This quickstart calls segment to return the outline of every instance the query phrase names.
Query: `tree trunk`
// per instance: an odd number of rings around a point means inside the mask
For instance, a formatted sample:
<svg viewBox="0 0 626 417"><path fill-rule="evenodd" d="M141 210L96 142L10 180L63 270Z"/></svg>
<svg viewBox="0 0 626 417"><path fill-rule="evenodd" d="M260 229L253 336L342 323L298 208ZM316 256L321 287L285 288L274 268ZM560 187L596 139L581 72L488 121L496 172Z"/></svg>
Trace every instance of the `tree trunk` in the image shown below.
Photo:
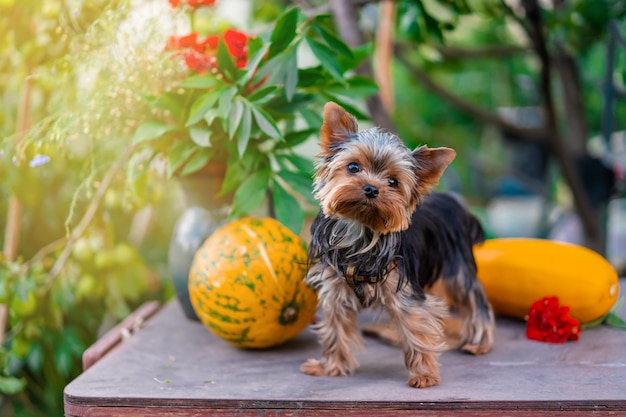
<svg viewBox="0 0 626 417"><path fill-rule="evenodd" d="M581 86L578 69L575 60L560 47L555 55L554 64L560 79L564 96L564 113L566 131L567 143L570 152L574 155L587 155L586 143L588 138L588 129Z"/></svg>
<svg viewBox="0 0 626 417"><path fill-rule="evenodd" d="M522 4L526 12L526 18L529 24L527 28L529 36L541 65L540 82L540 91L542 95L546 129L549 133L549 145L554 156L560 166L562 175L570 187L575 206L583 227L586 246L600 253L604 251L603 237L600 228L599 216L593 208L576 167L574 163L575 153L571 144L563 140L558 128L551 83L551 58L547 48L540 8L537 0L522 0Z"/></svg>
<svg viewBox="0 0 626 417"><path fill-rule="evenodd" d="M330 6L335 20L335 24L341 37L349 47L354 48L362 45L365 41L358 25L358 9L352 0L330 0ZM377 94L367 99L366 104L371 117L374 123L378 126L390 132L396 133L396 128L385 109L379 95ZM356 71L360 75L373 79L373 72L371 63L366 59Z"/></svg>
<svg viewBox="0 0 626 417"><path fill-rule="evenodd" d="M17 258L17 254L21 227L21 204L17 197L13 193L10 197L7 211L6 224L3 249L3 256L7 262L13 262ZM30 105L32 86L31 71L27 69L21 91L16 124L16 146L21 142L28 128L30 113ZM8 321L8 306L0 303L0 345L4 342L6 328Z"/></svg>

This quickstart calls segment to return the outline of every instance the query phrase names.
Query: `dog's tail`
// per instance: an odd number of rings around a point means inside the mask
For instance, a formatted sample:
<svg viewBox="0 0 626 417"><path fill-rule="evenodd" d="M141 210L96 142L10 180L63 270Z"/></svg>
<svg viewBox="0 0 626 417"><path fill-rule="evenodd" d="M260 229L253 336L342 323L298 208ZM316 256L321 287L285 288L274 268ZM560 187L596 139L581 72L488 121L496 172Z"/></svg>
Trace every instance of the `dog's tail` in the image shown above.
<svg viewBox="0 0 626 417"><path fill-rule="evenodd" d="M468 212L467 223L466 227L471 240L472 245L484 242L485 238L485 233L483 228L478 218L472 214Z"/></svg>

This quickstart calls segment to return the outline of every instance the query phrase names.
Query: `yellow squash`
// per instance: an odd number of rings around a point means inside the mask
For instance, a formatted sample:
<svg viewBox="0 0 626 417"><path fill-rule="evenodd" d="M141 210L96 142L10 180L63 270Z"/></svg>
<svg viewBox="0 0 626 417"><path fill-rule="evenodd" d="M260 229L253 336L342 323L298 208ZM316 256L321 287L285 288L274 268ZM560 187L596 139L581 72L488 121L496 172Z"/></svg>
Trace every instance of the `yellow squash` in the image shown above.
<svg viewBox="0 0 626 417"><path fill-rule="evenodd" d="M478 268L478 276L496 313L521 318L526 316L532 303L544 297L557 296L561 304L570 307L570 315L585 324L599 318L608 313L615 303L619 292L617 273L607 260L592 250L576 245L546 240L521 238L491 239L475 247L474 252Z"/></svg>
<svg viewBox="0 0 626 417"><path fill-rule="evenodd" d="M307 256L304 242L275 219L247 217L230 223L218 230L206 240L196 253L190 270L189 285L190 300L197 315L209 330L235 346L246 348L264 348L280 344L295 336L311 322L317 308L317 295L304 281L307 264Z"/></svg>

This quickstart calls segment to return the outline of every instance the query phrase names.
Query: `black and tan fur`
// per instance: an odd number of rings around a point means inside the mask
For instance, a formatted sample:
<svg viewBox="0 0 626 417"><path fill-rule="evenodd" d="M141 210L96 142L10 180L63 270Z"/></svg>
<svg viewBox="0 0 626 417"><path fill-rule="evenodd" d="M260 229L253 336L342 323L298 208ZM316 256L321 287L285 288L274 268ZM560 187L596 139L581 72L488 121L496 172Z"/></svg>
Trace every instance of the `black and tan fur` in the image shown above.
<svg viewBox="0 0 626 417"><path fill-rule="evenodd" d="M471 246L484 238L480 224L453 196L429 192L455 156L453 149L420 147L411 152L396 135L374 128L359 132L356 119L335 103L328 103L325 108L314 187L315 198L321 203L321 211L311 226L310 269L305 280L318 292L323 315L316 327L322 348L322 360L310 359L301 366L302 371L311 375L348 375L358 367L353 351L364 344L357 323L358 311L366 307L383 307L390 316L409 371L408 385L419 388L438 385L440 377L437 356L446 349L445 327L455 321L458 325L455 347L476 354L486 353L492 348L494 333L494 317L478 279ZM379 278L375 284L360 284L361 301L344 277L346 268L353 268L360 275ZM392 262L396 266L385 276L381 276Z"/></svg>

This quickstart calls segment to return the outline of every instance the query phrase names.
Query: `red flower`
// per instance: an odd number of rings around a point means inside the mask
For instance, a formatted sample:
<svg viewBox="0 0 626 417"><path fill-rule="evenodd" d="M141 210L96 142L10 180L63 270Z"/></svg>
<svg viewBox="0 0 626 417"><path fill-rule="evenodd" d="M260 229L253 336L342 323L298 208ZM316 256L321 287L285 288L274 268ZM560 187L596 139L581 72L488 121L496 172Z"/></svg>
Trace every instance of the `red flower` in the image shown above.
<svg viewBox="0 0 626 417"><path fill-rule="evenodd" d="M204 48L204 52L206 53L216 51L218 47L220 36L218 35L210 35L205 38L205 40L201 43Z"/></svg>
<svg viewBox="0 0 626 417"><path fill-rule="evenodd" d="M214 56L201 54L194 51L184 53L185 62L188 68L196 71L199 73L205 73L216 66L216 60Z"/></svg>
<svg viewBox="0 0 626 417"><path fill-rule="evenodd" d="M552 343L563 343L569 341L578 341L581 330L580 322L568 315L570 308L566 306L559 306L559 302L557 297L547 297L537 301L531 306L527 320L526 336L528 339Z"/></svg>
<svg viewBox="0 0 626 417"><path fill-rule="evenodd" d="M178 37L176 36L170 36L168 40L168 49L178 50L183 49L192 49L201 53L205 51L202 45L198 43L197 37L197 33L194 32L188 35Z"/></svg>
<svg viewBox="0 0 626 417"><path fill-rule="evenodd" d="M187 0L187 4L193 8L197 8L207 6L211 6L214 4L216 0Z"/></svg>
<svg viewBox="0 0 626 417"><path fill-rule="evenodd" d="M186 4L193 8L197 8L201 7L210 6L214 5L216 0L184 0ZM181 0L168 0L172 8L176 8L180 6L181 4Z"/></svg>
<svg viewBox="0 0 626 417"><path fill-rule="evenodd" d="M249 37L244 33L236 30L228 29L224 34L224 40L229 51L235 60L236 65L238 68L242 68L246 66L247 60L247 45Z"/></svg>
<svg viewBox="0 0 626 417"><path fill-rule="evenodd" d="M197 33L193 32L184 36L170 36L166 49L184 51L185 62L188 68L203 73L208 71L217 67L217 62L216 58L218 45L222 35L210 35L199 41ZM243 68L247 63L247 45L249 37L245 33L230 29L223 34L224 41L230 54L234 60L237 68Z"/></svg>

